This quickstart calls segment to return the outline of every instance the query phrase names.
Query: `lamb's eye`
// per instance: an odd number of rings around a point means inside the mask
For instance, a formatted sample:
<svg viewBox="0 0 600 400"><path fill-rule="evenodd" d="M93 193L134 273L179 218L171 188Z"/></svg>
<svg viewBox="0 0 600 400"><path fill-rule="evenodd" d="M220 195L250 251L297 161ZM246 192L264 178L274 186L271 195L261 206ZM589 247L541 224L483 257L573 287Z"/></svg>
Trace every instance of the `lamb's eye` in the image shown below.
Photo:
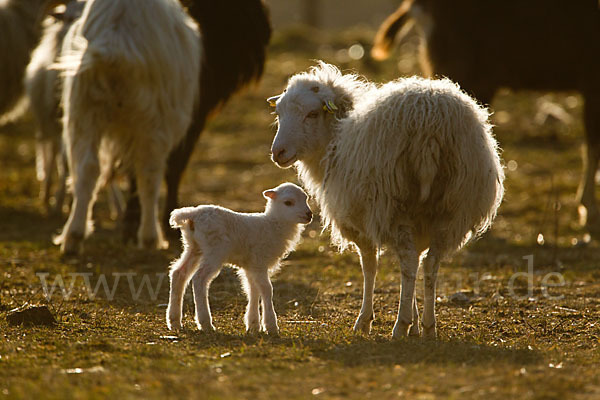
<svg viewBox="0 0 600 400"><path fill-rule="evenodd" d="M287 200L283 203L287 206L293 206L294 204L294 202L290 200Z"/></svg>
<svg viewBox="0 0 600 400"><path fill-rule="evenodd" d="M309 118L314 118L318 117L319 113L319 111L312 111L308 113L306 117Z"/></svg>

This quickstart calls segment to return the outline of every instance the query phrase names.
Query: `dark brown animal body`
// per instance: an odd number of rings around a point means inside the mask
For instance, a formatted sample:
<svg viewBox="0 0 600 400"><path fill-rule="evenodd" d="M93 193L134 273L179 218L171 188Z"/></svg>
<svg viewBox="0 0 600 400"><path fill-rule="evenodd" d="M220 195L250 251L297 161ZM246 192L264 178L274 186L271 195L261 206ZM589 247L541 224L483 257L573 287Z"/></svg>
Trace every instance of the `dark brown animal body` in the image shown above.
<svg viewBox="0 0 600 400"><path fill-rule="evenodd" d="M163 217L164 226L168 228L169 213L178 206L178 190L183 173L188 163L196 143L209 116L216 111L235 93L247 85L261 78L266 56L266 50L271 34L271 28L268 11L261 0L183 0L182 2L188 9L189 14L198 22L201 32L202 49L200 79L200 91L192 122L184 140L170 155L165 178L167 185L167 194ZM124 235L126 240L135 239L139 217L139 199L134 195L128 201L124 224Z"/></svg>
<svg viewBox="0 0 600 400"><path fill-rule="evenodd" d="M30 60L33 49L37 46L42 34L42 20L49 9L60 2L55 0L9 0L0 4L0 116L13 108L24 92L23 81L25 70Z"/></svg>
<svg viewBox="0 0 600 400"><path fill-rule="evenodd" d="M407 0L382 24L375 40L373 57L385 58L397 33L408 20L414 19L421 28L425 38L425 55L423 65L424 73L446 76L454 80L484 103L490 103L496 91L501 87L538 90L578 90L585 98L584 113L587 146L584 159L584 174L578 193L582 221L587 215L587 227L595 231L600 230L600 213L594 196L595 186L594 180L600 159L600 6L598 0Z"/></svg>

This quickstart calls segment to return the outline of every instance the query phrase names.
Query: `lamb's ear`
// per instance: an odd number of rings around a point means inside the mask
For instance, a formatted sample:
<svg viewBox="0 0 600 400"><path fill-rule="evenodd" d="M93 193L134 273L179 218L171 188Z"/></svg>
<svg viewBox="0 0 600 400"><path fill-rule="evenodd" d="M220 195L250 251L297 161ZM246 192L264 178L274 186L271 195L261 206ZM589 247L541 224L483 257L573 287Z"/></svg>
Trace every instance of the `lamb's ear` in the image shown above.
<svg viewBox="0 0 600 400"><path fill-rule="evenodd" d="M277 197L277 193L275 190L269 189L271 190L265 190L263 193L263 195L265 199L269 199L273 200Z"/></svg>

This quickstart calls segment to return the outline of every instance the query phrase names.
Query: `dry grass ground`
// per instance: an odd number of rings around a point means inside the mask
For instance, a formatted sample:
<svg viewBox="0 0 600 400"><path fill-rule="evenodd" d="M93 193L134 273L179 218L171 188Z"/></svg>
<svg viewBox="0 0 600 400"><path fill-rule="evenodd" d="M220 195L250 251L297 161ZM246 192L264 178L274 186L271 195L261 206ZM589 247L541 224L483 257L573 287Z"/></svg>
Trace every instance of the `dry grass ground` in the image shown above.
<svg viewBox="0 0 600 400"><path fill-rule="evenodd" d="M315 222L307 228L302 245L286 261L273 286L282 337L246 336L242 327L245 301L233 272L225 269L211 287L211 300L217 335L201 334L193 324L191 295L186 296L185 330L177 335L167 330L163 317L168 296L167 265L181 251L175 242L168 251L144 251L122 246L102 196L96 208L98 230L86 244L85 256L64 260L50 241L65 219L41 215L35 180L32 125L28 120L3 127L0 134L0 398L162 398L191 397L213 399L327 398L354 399L372 398L591 399L600 397L600 256L598 242L587 237L577 224L575 193L581 169L580 148L582 141L581 98L576 94L503 93L496 98L494 121L507 169L507 197L492 231L442 267L438 304L439 341L390 340L398 299L400 273L389 254L382 256L376 291L376 317L370 337L355 336L350 329L360 307L362 276L355 254L336 254ZM258 87L231 102L208 127L189 166L181 192L184 204L213 203L240 210L259 210L265 205L260 192L285 180L296 180L293 171L278 170L267 158L274 131L265 98L281 90L288 76L309 66L313 58L322 58L381 81L417 71L410 41L392 61L377 65L365 58L352 62L344 51L353 43L369 43L374 32L357 30L333 34L297 30L275 35L264 79ZM53 327L10 326L6 319L7 312L26 303L48 305L59 322ZM550 118L544 123L534 117L549 104L557 104L569 117L562 121ZM71 293L67 299L59 290L46 299L42 279L51 284L60 276ZM534 269L532 275L515 278L515 272L526 272L530 261ZM89 296L84 279L99 290L97 296ZM108 292L100 285L106 277Z"/></svg>

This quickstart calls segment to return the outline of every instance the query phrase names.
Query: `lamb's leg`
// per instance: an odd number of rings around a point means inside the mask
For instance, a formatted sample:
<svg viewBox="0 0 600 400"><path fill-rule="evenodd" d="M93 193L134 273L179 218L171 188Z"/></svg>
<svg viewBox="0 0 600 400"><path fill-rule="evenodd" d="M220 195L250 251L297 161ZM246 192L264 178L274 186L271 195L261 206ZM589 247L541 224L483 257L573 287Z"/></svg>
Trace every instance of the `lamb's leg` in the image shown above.
<svg viewBox="0 0 600 400"><path fill-rule="evenodd" d="M600 159L600 96L593 94L586 94L584 108L584 118L586 134L586 144L584 156L584 173L578 191L578 198L581 204L579 208L580 222L586 225L589 230L595 232L600 231L600 212L595 197L595 179Z"/></svg>
<svg viewBox="0 0 600 400"><path fill-rule="evenodd" d="M260 321L259 306L260 296L257 284L253 276L242 271L239 272L239 273L243 286L248 298L248 303L244 319L247 333L252 334L258 333L260 330Z"/></svg>
<svg viewBox="0 0 600 400"><path fill-rule="evenodd" d="M262 319L262 327L272 336L279 336L279 328L277 322L277 317L274 309L273 300L273 288L267 270L259 272L253 273L253 277L256 281L262 301L263 312Z"/></svg>
<svg viewBox="0 0 600 400"><path fill-rule="evenodd" d="M72 173L73 186L74 190L73 197L73 202L69 217L60 236L56 238L55 243L61 243L61 251L65 254L77 254L80 250L81 244L85 235L89 216L91 216L97 190L97 181L100 173L100 169L97 151L99 150L93 141L93 136L92 132L88 132L75 139L68 150L70 155L69 157L70 169Z"/></svg>
<svg viewBox="0 0 600 400"><path fill-rule="evenodd" d="M400 263L402 277L399 310L397 319L393 329L393 337L398 338L407 336L409 328L413 321L414 302L415 282L419 263L419 259L411 229L407 227L401 227L396 243L394 246Z"/></svg>
<svg viewBox="0 0 600 400"><path fill-rule="evenodd" d="M215 327L212 323L212 318L210 309L208 293L211 282L218 276L222 266L223 258L212 255L205 254L200 263L200 267L193 278L193 288L196 311L195 317L198 328L209 333L215 331Z"/></svg>
<svg viewBox="0 0 600 400"><path fill-rule="evenodd" d="M194 250L194 246L190 246L184 250L182 255L170 268L170 289L169 304L166 312L167 320L167 325L169 329L179 330L182 326L182 314L183 300L186 288L191 278L197 270L198 266L199 253Z"/></svg>
<svg viewBox="0 0 600 400"><path fill-rule="evenodd" d="M162 230L158 220L158 213L160 186L166 162L166 156L163 149L156 143L149 143L148 146L139 149L136 155L135 168L139 198L141 205L141 216L140 225L138 229L138 246L144 248L164 248L168 247L168 243L163 239Z"/></svg>
<svg viewBox="0 0 600 400"><path fill-rule="evenodd" d="M353 328L355 332L361 332L365 334L369 334L371 329L371 325L374 318L373 301L375 282L377 270L377 260L376 249L371 243L365 242L361 242L358 244L362 270L363 272L363 298L360 313Z"/></svg>
<svg viewBox="0 0 600 400"><path fill-rule="evenodd" d="M430 249L427 255L423 261L424 283L424 309L422 322L423 326L423 336L431 338L436 338L436 333L435 302L436 298L436 287L437 275L440 263L440 258L434 249Z"/></svg>

